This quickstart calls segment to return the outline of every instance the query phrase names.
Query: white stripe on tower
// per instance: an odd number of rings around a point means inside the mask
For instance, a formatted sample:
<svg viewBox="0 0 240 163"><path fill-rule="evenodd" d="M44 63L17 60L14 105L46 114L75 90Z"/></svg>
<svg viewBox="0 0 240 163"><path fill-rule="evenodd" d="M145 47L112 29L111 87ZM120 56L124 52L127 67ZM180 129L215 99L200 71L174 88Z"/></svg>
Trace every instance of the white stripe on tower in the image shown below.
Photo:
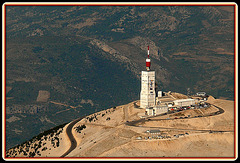
<svg viewBox="0 0 240 163"><path fill-rule="evenodd" d="M148 59L149 57L149 45L148 47Z"/></svg>

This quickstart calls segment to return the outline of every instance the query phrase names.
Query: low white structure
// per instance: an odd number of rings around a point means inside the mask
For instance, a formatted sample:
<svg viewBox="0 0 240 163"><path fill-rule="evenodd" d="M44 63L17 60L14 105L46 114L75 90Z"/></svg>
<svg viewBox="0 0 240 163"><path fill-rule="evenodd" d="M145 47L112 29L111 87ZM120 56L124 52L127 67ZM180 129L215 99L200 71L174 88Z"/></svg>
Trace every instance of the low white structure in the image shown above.
<svg viewBox="0 0 240 163"><path fill-rule="evenodd" d="M158 97L162 97L162 91L158 91Z"/></svg>
<svg viewBox="0 0 240 163"><path fill-rule="evenodd" d="M199 96L206 96L206 93L204 92L197 92L196 95Z"/></svg>
<svg viewBox="0 0 240 163"><path fill-rule="evenodd" d="M163 133L159 130L148 130L144 133L153 134L160 134Z"/></svg>
<svg viewBox="0 0 240 163"><path fill-rule="evenodd" d="M162 105L158 105L154 107L153 106L154 114L155 115L157 115L168 112L168 106L164 105L160 106Z"/></svg>
<svg viewBox="0 0 240 163"><path fill-rule="evenodd" d="M155 116L161 114L169 112L168 111L168 106L164 105L157 105L157 106L146 108L146 114L151 116Z"/></svg>
<svg viewBox="0 0 240 163"><path fill-rule="evenodd" d="M147 107L145 113L147 115L153 116L154 115L153 112L153 107Z"/></svg>
<svg viewBox="0 0 240 163"><path fill-rule="evenodd" d="M196 99L180 99L172 101L175 103L173 104L181 107L183 106L187 106L196 105L197 101Z"/></svg>

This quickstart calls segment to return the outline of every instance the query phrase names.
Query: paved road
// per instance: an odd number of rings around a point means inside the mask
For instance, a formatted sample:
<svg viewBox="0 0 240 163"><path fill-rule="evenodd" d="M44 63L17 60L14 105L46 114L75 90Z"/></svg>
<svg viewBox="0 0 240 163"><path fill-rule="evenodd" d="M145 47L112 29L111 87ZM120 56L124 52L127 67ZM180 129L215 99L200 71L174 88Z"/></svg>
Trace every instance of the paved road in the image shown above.
<svg viewBox="0 0 240 163"><path fill-rule="evenodd" d="M66 130L66 132L68 136L70 141L71 141L71 145L69 149L61 156L59 157L64 157L68 155L71 151L75 149L77 145L77 143L72 133L72 129L75 124L79 121L85 117L80 117L82 118L79 118L71 122L68 126ZM184 130L198 131L207 132L234 132L232 131L215 131L207 129L208 130L202 130L186 129L172 128L156 127L147 127L146 125L146 128L158 128L167 129ZM145 119L141 119L133 121L128 122L128 121L124 124L131 126L140 127L144 127L142 126L135 125L141 122L149 121L150 116L149 118ZM225 111L223 109L217 106L212 104L215 107L219 109L219 113L217 114L221 114ZM125 108L124 110L125 114L128 114L126 113L128 108ZM128 115L124 115L126 116ZM209 116L208 114L207 116ZM126 118L128 117L124 117ZM192 118L194 118L193 116ZM160 120L159 118L158 120Z"/></svg>
<svg viewBox="0 0 240 163"><path fill-rule="evenodd" d="M61 156L59 157L64 157L68 155L71 151L75 149L77 145L77 143L72 133L72 129L75 124L83 118L82 116L81 118L79 118L71 122L68 126L66 130L67 136L68 136L70 141L71 141L71 145L69 149Z"/></svg>
<svg viewBox="0 0 240 163"><path fill-rule="evenodd" d="M161 116L163 115L159 115L157 116L152 116L147 118L143 118L138 120L132 121L127 121L125 124L129 126L139 127L146 128L153 128L164 129L181 130L195 131L210 132L234 132L232 131L215 130L211 130L209 129L203 130L191 129L185 128L187 129L182 128L184 129L178 128L171 128L161 127L141 126L136 124L147 122L145 121L152 121L167 120L165 119L149 119L155 117ZM224 113L224 110L221 108L215 105L211 104L213 106L219 109L220 110L212 114L203 116L202 117L212 116L217 115ZM189 117L186 119L195 118L201 118L199 117ZM170 114L174 114L172 113L167 113ZM172 119L167 119L170 120L174 120Z"/></svg>
<svg viewBox="0 0 240 163"><path fill-rule="evenodd" d="M225 113L223 112L225 111L221 108L213 104L210 104L213 106L219 109L219 114Z"/></svg>

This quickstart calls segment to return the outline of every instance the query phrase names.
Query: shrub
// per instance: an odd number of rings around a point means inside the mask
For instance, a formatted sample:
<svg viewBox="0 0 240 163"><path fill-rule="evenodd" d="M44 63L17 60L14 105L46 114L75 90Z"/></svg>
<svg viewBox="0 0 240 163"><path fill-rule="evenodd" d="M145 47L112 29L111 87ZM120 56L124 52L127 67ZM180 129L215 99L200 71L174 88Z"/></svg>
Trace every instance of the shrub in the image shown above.
<svg viewBox="0 0 240 163"><path fill-rule="evenodd" d="M29 152L29 157L34 157L36 155L35 152Z"/></svg>
<svg viewBox="0 0 240 163"><path fill-rule="evenodd" d="M76 131L79 133L81 133L81 130L85 129L86 127L84 124L83 125L75 127Z"/></svg>
<svg viewBox="0 0 240 163"><path fill-rule="evenodd" d="M42 152L43 151L47 150L47 147L43 147L45 148L42 148Z"/></svg>

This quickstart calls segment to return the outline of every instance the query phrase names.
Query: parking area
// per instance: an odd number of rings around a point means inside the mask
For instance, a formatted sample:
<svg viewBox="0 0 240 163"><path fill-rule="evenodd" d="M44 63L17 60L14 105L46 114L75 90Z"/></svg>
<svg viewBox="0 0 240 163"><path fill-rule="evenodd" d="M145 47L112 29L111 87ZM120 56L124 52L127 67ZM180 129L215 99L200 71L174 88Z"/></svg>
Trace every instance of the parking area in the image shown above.
<svg viewBox="0 0 240 163"><path fill-rule="evenodd" d="M211 104L204 102L203 104L203 102L194 106L190 106L180 107L170 108L168 111L168 112L160 114L156 116L149 116L145 118L145 121L148 121L169 120L183 119L198 118L212 116L218 115L223 113L224 112L223 110L218 108L219 107L212 106ZM210 113L206 113L205 110L211 107L215 107L215 110L218 110L214 112L214 111ZM190 114L188 110L193 110L194 112L194 114Z"/></svg>
<svg viewBox="0 0 240 163"><path fill-rule="evenodd" d="M158 140L162 139L160 140L172 139L176 139L181 137L188 136L189 134L188 132L184 132L184 133L175 134L171 135L165 133L159 134L149 134L146 136L138 136L137 135L136 140L154 140L158 139ZM145 133L147 133L146 131Z"/></svg>

